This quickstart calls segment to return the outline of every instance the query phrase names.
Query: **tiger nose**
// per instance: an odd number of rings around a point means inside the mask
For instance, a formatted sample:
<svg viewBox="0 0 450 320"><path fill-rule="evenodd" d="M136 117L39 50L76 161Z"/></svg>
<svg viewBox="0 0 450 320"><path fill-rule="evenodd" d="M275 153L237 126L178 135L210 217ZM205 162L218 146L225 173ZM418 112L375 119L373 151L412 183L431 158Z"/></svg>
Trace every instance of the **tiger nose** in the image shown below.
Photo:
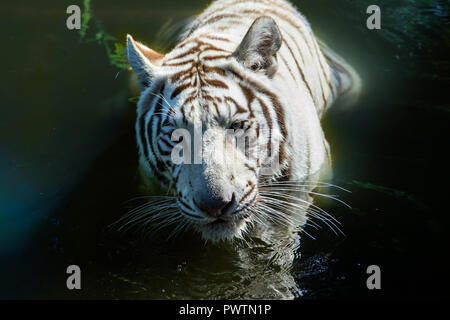
<svg viewBox="0 0 450 320"><path fill-rule="evenodd" d="M228 210L232 205L234 201L234 192L233 194L229 199L221 198L208 199L197 203L198 207L204 212L208 214L209 216L217 218L219 217L228 211Z"/></svg>

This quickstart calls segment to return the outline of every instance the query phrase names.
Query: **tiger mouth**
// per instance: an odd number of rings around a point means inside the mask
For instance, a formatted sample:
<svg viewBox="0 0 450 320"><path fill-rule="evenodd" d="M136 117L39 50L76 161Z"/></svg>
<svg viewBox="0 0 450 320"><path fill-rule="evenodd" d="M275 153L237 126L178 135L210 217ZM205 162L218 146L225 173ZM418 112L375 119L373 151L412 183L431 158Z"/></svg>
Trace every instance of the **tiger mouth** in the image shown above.
<svg viewBox="0 0 450 320"><path fill-rule="evenodd" d="M220 217L213 221L206 224L206 226L211 227L217 227L232 226L240 224L243 221L249 218L250 216L249 214L245 214L233 219L226 219L220 218Z"/></svg>
<svg viewBox="0 0 450 320"><path fill-rule="evenodd" d="M245 224L245 220L242 216L237 219L224 220L223 218L219 218L213 221L203 225L198 226L199 230L202 234L203 238L214 241L224 240L227 239L231 239L240 234L241 230Z"/></svg>
<svg viewBox="0 0 450 320"><path fill-rule="evenodd" d="M205 227L207 229L211 232L221 232L219 233L226 232L231 232L240 224L241 220L242 219L231 220L227 220L220 218L206 224Z"/></svg>
<svg viewBox="0 0 450 320"><path fill-rule="evenodd" d="M209 223L207 225L212 227L224 225L229 224L231 224L231 221L222 219L220 218L216 219L216 220Z"/></svg>

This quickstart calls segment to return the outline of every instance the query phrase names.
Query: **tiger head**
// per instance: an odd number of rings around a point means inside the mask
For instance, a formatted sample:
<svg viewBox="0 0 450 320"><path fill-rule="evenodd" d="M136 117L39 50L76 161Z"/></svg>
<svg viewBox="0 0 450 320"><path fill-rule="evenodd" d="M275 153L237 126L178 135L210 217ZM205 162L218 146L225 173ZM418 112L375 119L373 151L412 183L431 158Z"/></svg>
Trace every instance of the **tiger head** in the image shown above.
<svg viewBox="0 0 450 320"><path fill-rule="evenodd" d="M281 101L274 89L271 80L277 68L276 54L281 45L281 35L274 21L266 16L255 20L246 33L240 35L240 39L227 38L194 32L166 55L160 54L127 36L128 59L137 78L141 94L139 102L136 129L141 166L171 188L176 196L178 218L170 217L184 225L190 225L202 234L203 238L210 240L230 239L241 236L250 223L257 223L258 191L260 182L283 174L287 161Z"/></svg>

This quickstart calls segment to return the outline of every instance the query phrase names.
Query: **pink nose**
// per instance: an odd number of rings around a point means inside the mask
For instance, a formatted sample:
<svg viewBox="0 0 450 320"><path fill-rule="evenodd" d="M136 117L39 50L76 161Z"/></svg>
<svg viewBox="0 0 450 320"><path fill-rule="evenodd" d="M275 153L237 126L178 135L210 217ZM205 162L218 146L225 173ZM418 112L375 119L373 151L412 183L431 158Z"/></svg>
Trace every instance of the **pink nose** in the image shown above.
<svg viewBox="0 0 450 320"><path fill-rule="evenodd" d="M226 210L222 210L227 207L231 202L230 200L218 199L213 200L215 201L211 201L201 202L197 204L200 209L209 215L216 218L220 217L224 212Z"/></svg>

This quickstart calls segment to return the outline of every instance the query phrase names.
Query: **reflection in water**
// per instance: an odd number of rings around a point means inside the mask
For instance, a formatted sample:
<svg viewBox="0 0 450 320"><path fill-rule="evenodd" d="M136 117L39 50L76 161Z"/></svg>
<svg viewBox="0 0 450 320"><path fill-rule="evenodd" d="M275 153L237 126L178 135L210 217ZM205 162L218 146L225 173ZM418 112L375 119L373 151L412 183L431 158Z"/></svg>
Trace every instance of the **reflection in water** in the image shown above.
<svg viewBox="0 0 450 320"><path fill-rule="evenodd" d="M445 188L438 188L440 171L448 165L436 159L436 152L448 143L448 97L442 90L448 83L448 3L444 1L377 1L382 11L382 31L365 30L365 9L370 1L294 1L310 21L316 34L355 65L365 81L365 91L358 107L347 113L341 113L338 105L323 121L334 158L335 183L353 192L348 193L338 189L327 190L341 196L352 208L316 197L317 204L336 217L345 236L335 234L326 226L306 227L307 234L298 235L270 244L265 233L236 245L206 245L196 236L189 233L167 242L165 230L147 239L137 232L117 233L107 228L132 207L127 201L139 195L134 130L135 106L127 100L135 95L128 88L128 71L118 73L122 46L126 31L149 41L155 49L169 48L169 40L156 31L162 29L176 31L180 21L187 19L206 5L206 1L141 1L131 4L122 1L90 2L92 16L84 38L96 41L82 42L79 33L64 29L64 8L47 1L21 7L13 3L4 3L0 21L0 33L12 49L1 51L4 72L0 116L0 271L3 276L0 297L82 298L289 298L366 297L372 295L364 287L366 266L377 262L385 270L383 295L391 297L441 295L440 277L448 267L444 261L434 264L435 258L442 255L448 217L440 199L446 199ZM83 273L83 292L69 292L65 287L65 269L70 264L79 264ZM286 233L270 230L277 235Z"/></svg>
<svg viewBox="0 0 450 320"><path fill-rule="evenodd" d="M278 242L267 242L257 237L249 239L244 242L237 241L233 244L224 243L220 245L209 244L205 246L201 243L197 245L195 241L190 241L184 245L179 242L168 248L166 242L157 242L157 246L168 250L151 252L143 272L144 277L139 277L141 287L150 288L149 290L139 292L135 297L144 298L225 299L253 299L257 298L288 299L293 298L297 287L291 271L294 250L298 245L298 236L293 239L280 239L280 237L273 238L274 234L264 236ZM169 252L170 259L181 259L180 263L173 269L169 271L164 267L168 261L161 255L156 256L155 253L160 251L164 256ZM184 242L189 235L183 235ZM156 250L153 248L148 251Z"/></svg>

